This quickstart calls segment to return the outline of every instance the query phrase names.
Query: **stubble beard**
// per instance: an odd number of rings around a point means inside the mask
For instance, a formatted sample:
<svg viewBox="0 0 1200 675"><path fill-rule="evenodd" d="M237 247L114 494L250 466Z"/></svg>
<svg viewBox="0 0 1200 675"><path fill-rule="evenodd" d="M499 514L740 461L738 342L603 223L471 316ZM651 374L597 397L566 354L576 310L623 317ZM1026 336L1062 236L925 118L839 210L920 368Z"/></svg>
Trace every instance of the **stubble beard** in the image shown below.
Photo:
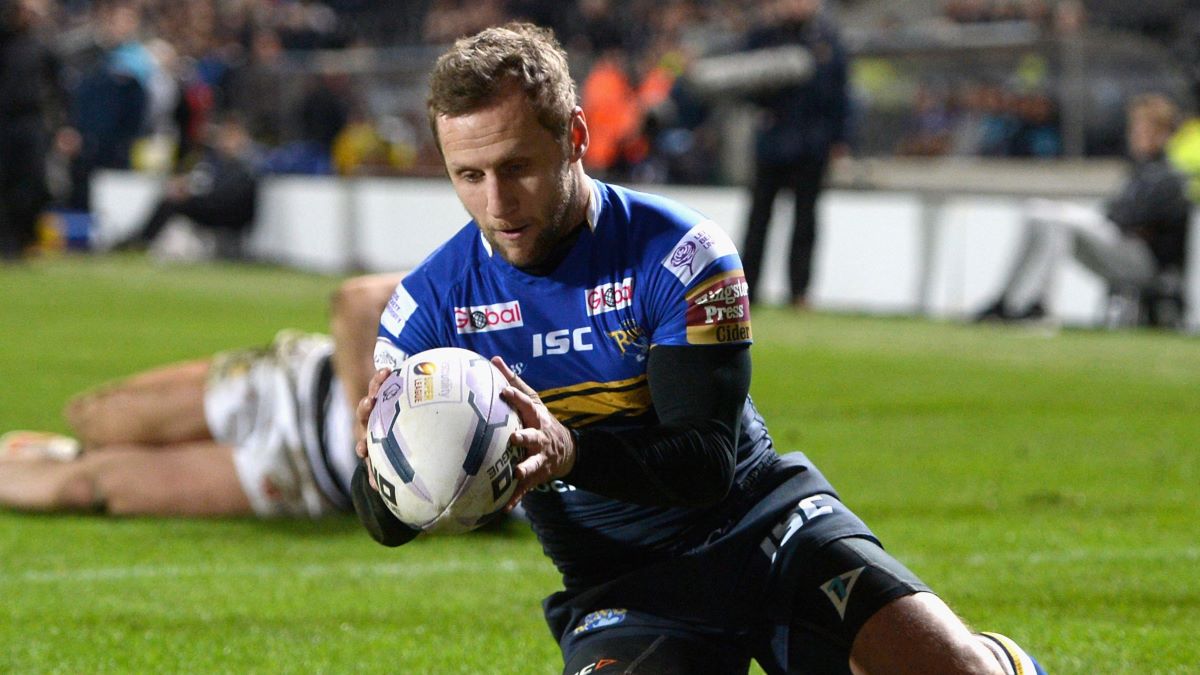
<svg viewBox="0 0 1200 675"><path fill-rule="evenodd" d="M556 191L557 198L552 201L546 215L546 227L535 239L530 259L525 261L514 261L510 253L498 245L491 235L486 235L495 250L499 251L502 257L515 267L522 269L535 268L543 264L554 251L561 240L570 233L574 223L568 223L578 192L578 186L571 176L570 165L566 164L560 174L560 181Z"/></svg>

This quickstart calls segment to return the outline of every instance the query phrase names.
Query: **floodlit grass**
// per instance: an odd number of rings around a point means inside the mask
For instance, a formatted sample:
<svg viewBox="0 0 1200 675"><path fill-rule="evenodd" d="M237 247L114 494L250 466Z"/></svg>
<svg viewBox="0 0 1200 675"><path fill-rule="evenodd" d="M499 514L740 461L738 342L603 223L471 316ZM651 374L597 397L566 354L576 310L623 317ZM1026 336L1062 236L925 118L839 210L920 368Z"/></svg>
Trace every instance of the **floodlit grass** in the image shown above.
<svg viewBox="0 0 1200 675"><path fill-rule="evenodd" d="M1052 336L1027 330L757 310L754 395L781 449L807 451L887 545L977 627L1006 633L1027 645L1052 673L1184 673L1200 668L1200 573L1200 489L1200 345L1195 338L1148 332L1063 332ZM349 517L315 523L50 517L0 512L0 672L264 672L553 673L562 668L537 602L557 586L557 576L532 536L520 525L463 537L423 540L395 551L375 546ZM325 301L338 279L256 267L155 267L136 258L66 259L0 270L0 428L65 429L58 410L69 393L142 368L266 341L282 326L321 330L326 322Z"/></svg>

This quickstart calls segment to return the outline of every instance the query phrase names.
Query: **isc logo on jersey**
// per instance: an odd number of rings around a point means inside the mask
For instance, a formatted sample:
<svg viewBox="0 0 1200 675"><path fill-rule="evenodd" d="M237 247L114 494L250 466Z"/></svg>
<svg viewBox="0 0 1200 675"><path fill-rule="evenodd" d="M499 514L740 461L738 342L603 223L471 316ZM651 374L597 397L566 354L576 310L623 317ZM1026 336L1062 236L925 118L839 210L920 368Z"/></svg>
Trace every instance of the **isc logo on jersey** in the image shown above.
<svg viewBox="0 0 1200 675"><path fill-rule="evenodd" d="M457 334L464 334L488 332L520 327L524 325L519 301L514 300L506 303L454 308L454 319Z"/></svg>
<svg viewBox="0 0 1200 675"><path fill-rule="evenodd" d="M585 307L587 315L591 316L628 307L632 303L633 293L633 277L627 277L619 282L612 282L600 285L587 291L585 297L586 303Z"/></svg>

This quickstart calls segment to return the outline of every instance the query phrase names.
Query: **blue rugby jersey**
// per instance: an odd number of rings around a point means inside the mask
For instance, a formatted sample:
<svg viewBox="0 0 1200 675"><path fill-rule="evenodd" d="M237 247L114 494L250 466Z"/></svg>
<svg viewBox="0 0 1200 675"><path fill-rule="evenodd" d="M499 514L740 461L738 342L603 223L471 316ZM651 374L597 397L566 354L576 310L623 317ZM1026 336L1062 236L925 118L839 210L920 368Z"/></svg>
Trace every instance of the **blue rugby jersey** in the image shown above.
<svg viewBox="0 0 1200 675"><path fill-rule="evenodd" d="M472 221L404 278L383 312L375 356L377 366L393 368L407 355L435 347L453 346L502 357L541 397L551 412L568 427L620 428L657 423L647 380L646 357L652 347L749 343L752 339L747 286L734 244L717 225L674 201L593 181L586 226L555 271L545 277L526 274L495 255ZM633 568L695 546L740 509L740 488L756 467L775 457L769 436L751 401L747 399L741 423L734 488L722 503L707 509L652 507L620 502L555 481L527 495L522 503L545 550L558 567L568 588L600 582Z"/></svg>

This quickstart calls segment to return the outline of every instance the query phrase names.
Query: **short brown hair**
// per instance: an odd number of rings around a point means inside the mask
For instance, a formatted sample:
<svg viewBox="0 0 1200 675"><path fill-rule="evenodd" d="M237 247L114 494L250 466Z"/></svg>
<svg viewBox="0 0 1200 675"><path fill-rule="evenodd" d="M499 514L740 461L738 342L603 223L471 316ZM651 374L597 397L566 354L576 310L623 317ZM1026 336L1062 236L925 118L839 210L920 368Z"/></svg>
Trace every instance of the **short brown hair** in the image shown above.
<svg viewBox="0 0 1200 675"><path fill-rule="evenodd" d="M518 86L527 96L541 125L553 133L556 138L566 143L571 116L577 102L575 84L570 74L566 54L551 30L522 22L511 22L501 26L488 28L474 35L457 40L451 49L438 59L431 74L427 112L431 129L440 151L436 121L439 116L456 116L470 113L488 105L511 84Z"/></svg>
<svg viewBox="0 0 1200 675"><path fill-rule="evenodd" d="M1174 132L1180 122L1180 111L1178 107L1171 99L1164 95L1156 93L1149 93L1139 95L1133 98L1128 107L1129 116L1138 115L1144 115L1159 130L1169 133Z"/></svg>

